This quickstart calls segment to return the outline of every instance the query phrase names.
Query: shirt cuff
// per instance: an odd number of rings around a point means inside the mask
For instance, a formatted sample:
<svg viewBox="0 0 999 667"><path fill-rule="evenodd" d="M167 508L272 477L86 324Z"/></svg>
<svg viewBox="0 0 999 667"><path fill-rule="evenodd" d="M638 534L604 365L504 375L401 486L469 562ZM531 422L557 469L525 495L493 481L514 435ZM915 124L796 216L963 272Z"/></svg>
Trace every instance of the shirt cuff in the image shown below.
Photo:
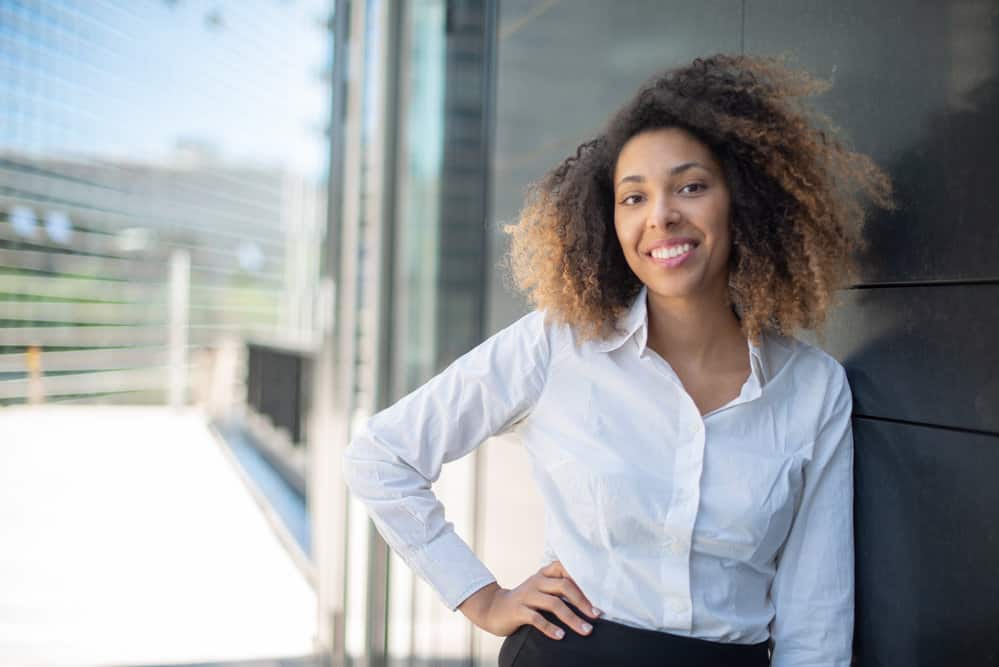
<svg viewBox="0 0 999 667"><path fill-rule="evenodd" d="M453 530L448 530L426 545L418 553L414 565L418 572L437 593L448 608L453 611L472 594L487 584L496 581L495 577L470 548Z"/></svg>

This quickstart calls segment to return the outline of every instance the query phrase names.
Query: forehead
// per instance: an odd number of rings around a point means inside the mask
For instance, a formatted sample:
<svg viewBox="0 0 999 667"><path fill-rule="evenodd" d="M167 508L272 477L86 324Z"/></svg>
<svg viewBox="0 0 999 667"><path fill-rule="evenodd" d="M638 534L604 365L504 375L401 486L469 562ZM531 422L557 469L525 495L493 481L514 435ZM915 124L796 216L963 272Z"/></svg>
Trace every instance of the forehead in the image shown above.
<svg viewBox="0 0 999 667"><path fill-rule="evenodd" d="M701 163L712 169L719 168L710 148L689 132L681 128L671 127L643 131L635 135L625 143L618 155L615 165L615 179L624 175L653 173L661 171L665 172L675 165L692 161Z"/></svg>

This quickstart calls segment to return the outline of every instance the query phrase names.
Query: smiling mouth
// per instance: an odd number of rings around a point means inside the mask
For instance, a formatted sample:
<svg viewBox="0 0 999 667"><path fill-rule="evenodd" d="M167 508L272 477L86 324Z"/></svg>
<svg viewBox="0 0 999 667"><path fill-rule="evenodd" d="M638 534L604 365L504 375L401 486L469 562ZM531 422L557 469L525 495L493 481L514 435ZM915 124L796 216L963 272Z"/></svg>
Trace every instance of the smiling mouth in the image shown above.
<svg viewBox="0 0 999 667"><path fill-rule="evenodd" d="M671 259L689 253L697 245L692 243L688 242L686 243L665 247L656 248L649 253L654 259Z"/></svg>
<svg viewBox="0 0 999 667"><path fill-rule="evenodd" d="M660 247L646 253L654 262L662 266L671 267L679 265L693 253L699 244L689 242L665 247Z"/></svg>

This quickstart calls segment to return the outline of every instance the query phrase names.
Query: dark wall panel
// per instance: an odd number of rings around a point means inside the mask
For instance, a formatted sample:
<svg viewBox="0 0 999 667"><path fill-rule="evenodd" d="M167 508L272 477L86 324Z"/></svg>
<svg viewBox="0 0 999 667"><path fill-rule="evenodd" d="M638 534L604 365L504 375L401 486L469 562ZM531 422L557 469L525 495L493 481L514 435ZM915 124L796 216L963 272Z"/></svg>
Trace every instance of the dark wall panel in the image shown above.
<svg viewBox="0 0 999 667"><path fill-rule="evenodd" d="M891 173L898 186L900 210L890 215L878 214L867 228L868 251L865 255L864 282L999 278L999 238L992 203L999 163L999 80L999 4L993 0L884 1L854 0L746 0L745 46L747 53L775 54L789 50L810 71L833 82L832 89L815 100L862 150L870 154Z"/></svg>
<svg viewBox="0 0 999 667"><path fill-rule="evenodd" d="M843 292L841 306L832 314L823 347L846 366L854 398L856 414L999 433L999 349L994 332L999 329L999 284L975 284L856 289Z"/></svg>
<svg viewBox="0 0 999 667"><path fill-rule="evenodd" d="M994 574L999 548L999 352L994 343L999 299L999 239L993 209L999 166L999 82L999 4L993 0L899 1L745 0L745 52L793 55L792 62L833 83L831 89L811 101L837 124L853 147L872 156L894 178L899 211L875 214L865 228L861 283L896 286L846 290L820 344L846 365L855 401L855 420L856 454L857 617L855 648L858 666L999 665L999 581Z"/></svg>
<svg viewBox="0 0 999 667"><path fill-rule="evenodd" d="M902 667L939 666L982 667L999 665L999 579L996 575L999 546L999 437L899 424L859 418L854 420L855 445L857 600L855 651L860 667Z"/></svg>

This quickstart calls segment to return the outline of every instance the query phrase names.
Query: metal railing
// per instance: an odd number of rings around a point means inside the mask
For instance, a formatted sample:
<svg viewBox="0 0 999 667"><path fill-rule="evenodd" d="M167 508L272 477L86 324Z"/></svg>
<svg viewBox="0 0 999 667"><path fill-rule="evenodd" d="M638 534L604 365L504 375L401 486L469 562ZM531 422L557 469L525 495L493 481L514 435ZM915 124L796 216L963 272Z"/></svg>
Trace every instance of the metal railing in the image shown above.
<svg viewBox="0 0 999 667"><path fill-rule="evenodd" d="M304 347L296 348L251 340L247 344L247 406L260 415L267 418L276 429L284 430L292 446L301 446L305 440L305 419L310 408L313 360L314 352Z"/></svg>
<svg viewBox="0 0 999 667"><path fill-rule="evenodd" d="M25 208L14 207L0 226L0 405L44 402L119 402L123 395L135 401L179 405L185 403L188 373L190 255L184 248L170 251L137 251L111 235L86 234L80 243L57 244L40 230L22 225L16 232L11 217L30 215ZM91 254L85 250L100 250L101 254Z"/></svg>

